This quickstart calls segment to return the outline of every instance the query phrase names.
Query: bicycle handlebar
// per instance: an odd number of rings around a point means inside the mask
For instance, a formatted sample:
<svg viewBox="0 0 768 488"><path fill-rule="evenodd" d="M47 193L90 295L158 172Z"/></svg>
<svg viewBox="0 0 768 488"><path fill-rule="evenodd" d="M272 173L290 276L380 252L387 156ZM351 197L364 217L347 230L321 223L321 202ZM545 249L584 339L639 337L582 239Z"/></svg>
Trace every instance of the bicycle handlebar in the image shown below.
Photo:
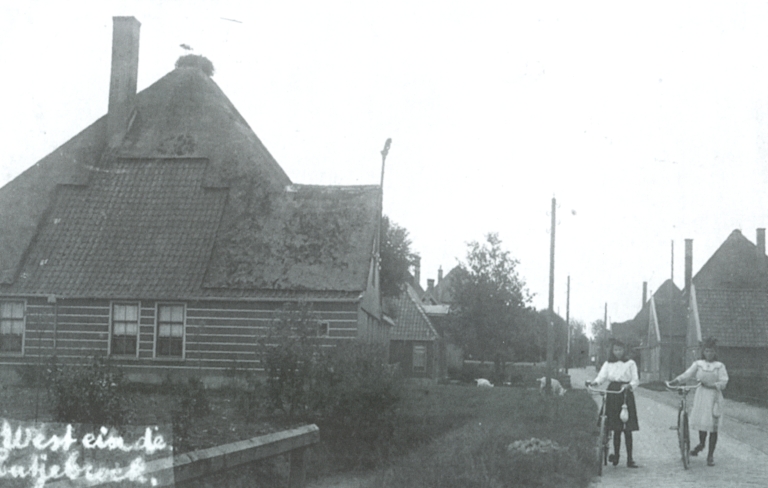
<svg viewBox="0 0 768 488"><path fill-rule="evenodd" d="M701 382L698 382L694 385L688 385L672 386L669 381L665 381L664 383L668 390L673 391L681 391L686 392L697 388L701 386Z"/></svg>
<svg viewBox="0 0 768 488"><path fill-rule="evenodd" d="M625 389L629 387L629 385L624 386L622 389L616 391L610 390L603 390L597 389L591 386L590 382L586 381L585 385L589 391L597 393L606 394L618 394L623 393Z"/></svg>

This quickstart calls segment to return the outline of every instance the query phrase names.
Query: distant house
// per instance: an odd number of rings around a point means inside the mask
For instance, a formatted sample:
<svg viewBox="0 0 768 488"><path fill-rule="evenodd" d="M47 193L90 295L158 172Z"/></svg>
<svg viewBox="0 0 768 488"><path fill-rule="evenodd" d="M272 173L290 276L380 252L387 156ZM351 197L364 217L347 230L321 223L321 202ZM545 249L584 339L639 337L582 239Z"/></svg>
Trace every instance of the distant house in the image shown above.
<svg viewBox="0 0 768 488"><path fill-rule="evenodd" d="M403 291L398 297L385 299L385 310L392 315L393 326L390 331L390 363L399 364L406 377L438 379L445 377L446 371L445 341L435 328L420 302L419 293L412 284L406 282L403 286Z"/></svg>
<svg viewBox="0 0 768 488"><path fill-rule="evenodd" d="M422 302L428 305L449 304L453 303L453 285L460 270L459 266L455 266L444 278L442 266L438 270L438 276L436 285L434 279L427 279L427 290L423 293L421 298Z"/></svg>
<svg viewBox="0 0 768 488"><path fill-rule="evenodd" d="M765 229L757 229L757 244L753 244L738 230L734 230L692 279L692 240L686 240L686 278L688 294L688 316L686 364L700 356L699 342L708 337L717 338L719 359L725 363L731 376L768 378L768 259L765 253Z"/></svg>
<svg viewBox="0 0 768 488"><path fill-rule="evenodd" d="M112 66L108 113L0 189L0 365L11 366L54 355L62 360L79 361L90 355L108 355L136 376L156 378L168 372L216 375L233 366L258 368L253 342L272 322L275 311L287 303L309 302L322 320L317 334L329 344L356 339L388 345L389 327L382 319L376 246L379 186L319 186L294 184L213 80L197 68L177 68L141 92L136 94L140 24L132 17L115 17Z"/></svg>
<svg viewBox="0 0 768 488"><path fill-rule="evenodd" d="M683 292L676 286L672 280L668 278L652 296L635 319L639 324L643 324L645 335L642 346L640 367L642 379L646 381L657 381L670 380L684 371L687 366L685 360L687 317L686 303Z"/></svg>
<svg viewBox="0 0 768 488"><path fill-rule="evenodd" d="M437 286L434 279L427 279L427 290L422 290L418 285L418 278L420 274L417 268L415 289L420 292L420 300L423 308L439 335L445 339L445 360L446 368L453 370L460 370L463 365L463 352L459 346L451 343L447 332L450 307L453 302L452 287L460 268L456 265L444 278L441 266L438 271Z"/></svg>

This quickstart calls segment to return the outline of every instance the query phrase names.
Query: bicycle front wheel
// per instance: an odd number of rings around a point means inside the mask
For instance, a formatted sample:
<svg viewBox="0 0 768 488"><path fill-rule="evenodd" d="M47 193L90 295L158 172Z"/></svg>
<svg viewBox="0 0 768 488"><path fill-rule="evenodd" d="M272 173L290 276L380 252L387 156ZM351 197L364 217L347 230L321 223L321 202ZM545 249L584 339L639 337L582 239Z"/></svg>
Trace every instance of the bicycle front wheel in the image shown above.
<svg viewBox="0 0 768 488"><path fill-rule="evenodd" d="M607 461L605 457L607 442L606 417L601 415L599 419L599 434L597 440L596 452L597 466L597 472L600 477L602 474L603 463Z"/></svg>
<svg viewBox="0 0 768 488"><path fill-rule="evenodd" d="M687 413L682 410L678 414L678 426L677 424L678 441L681 454L681 459L685 470L688 469L690 460L690 443L687 418Z"/></svg>

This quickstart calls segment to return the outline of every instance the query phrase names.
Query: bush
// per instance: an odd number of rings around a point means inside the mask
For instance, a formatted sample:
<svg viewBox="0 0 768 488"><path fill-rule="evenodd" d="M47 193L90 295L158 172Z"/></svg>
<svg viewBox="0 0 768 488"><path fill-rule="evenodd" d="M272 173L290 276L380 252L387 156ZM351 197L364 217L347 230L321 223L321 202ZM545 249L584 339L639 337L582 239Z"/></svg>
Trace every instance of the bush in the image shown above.
<svg viewBox="0 0 768 488"><path fill-rule="evenodd" d="M323 433L323 441L329 449L333 464L346 467L369 466L390 452L395 423L396 406L400 399L401 378L396 368L388 364L384 348L378 345L355 343L323 348L317 334L319 321L309 305L301 305L287 306L278 312L268 333L259 341L258 352L267 376L264 388L270 411L281 411L287 418L288 423L298 421L318 423ZM253 396L259 395L255 386Z"/></svg>
<svg viewBox="0 0 768 488"><path fill-rule="evenodd" d="M294 417L305 418L310 408L310 403L317 403L310 399L310 388L317 359L323 353L317 335L319 320L308 304L293 305L289 304L277 312L268 333L258 342L258 354L267 376L266 391L270 407L274 410L279 410L286 414L290 422Z"/></svg>
<svg viewBox="0 0 768 488"><path fill-rule="evenodd" d="M96 355L88 366L69 366L53 369L50 374L50 380L48 391L53 403L53 412L55 421L65 423L76 423L118 427L127 423L132 415L128 406L127 398L124 394L124 378L122 372L102 357Z"/></svg>
<svg viewBox="0 0 768 488"><path fill-rule="evenodd" d="M401 399L403 382L398 369L387 362L384 350L380 346L356 343L338 347L323 356L316 369L312 386L312 392L314 420L320 425L324 440L330 448L338 466L348 468L361 466L369 468L393 454L393 437L395 432L397 407Z"/></svg>
<svg viewBox="0 0 768 488"><path fill-rule="evenodd" d="M46 364L38 363L27 363L21 364L15 367L15 371L20 378L22 385L29 387L38 387L40 386L49 387L56 376L59 368L56 356L51 357Z"/></svg>
<svg viewBox="0 0 768 488"><path fill-rule="evenodd" d="M172 413L172 418L174 441L174 451L178 453L187 451L190 447L190 430L195 420L203 417L207 415L211 412L211 408L204 385L200 379L191 376L185 383L172 384L171 390L175 398L175 403Z"/></svg>

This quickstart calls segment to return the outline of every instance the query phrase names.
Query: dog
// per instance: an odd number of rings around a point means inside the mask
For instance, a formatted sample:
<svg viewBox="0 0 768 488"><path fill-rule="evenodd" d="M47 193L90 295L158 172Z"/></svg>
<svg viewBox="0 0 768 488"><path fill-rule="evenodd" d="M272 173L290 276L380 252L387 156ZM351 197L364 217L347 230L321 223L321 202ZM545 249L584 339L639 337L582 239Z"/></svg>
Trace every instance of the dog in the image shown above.
<svg viewBox="0 0 768 488"><path fill-rule="evenodd" d="M492 388L494 385L490 383L490 381L486 379L480 378L479 379L475 379L475 381L478 387L481 387Z"/></svg>
<svg viewBox="0 0 768 488"><path fill-rule="evenodd" d="M565 395L567 389L563 388L560 382L552 377L551 384L552 392L557 395L561 396ZM540 391L542 394L545 393L546 383L546 377L542 377L537 380L540 384Z"/></svg>

